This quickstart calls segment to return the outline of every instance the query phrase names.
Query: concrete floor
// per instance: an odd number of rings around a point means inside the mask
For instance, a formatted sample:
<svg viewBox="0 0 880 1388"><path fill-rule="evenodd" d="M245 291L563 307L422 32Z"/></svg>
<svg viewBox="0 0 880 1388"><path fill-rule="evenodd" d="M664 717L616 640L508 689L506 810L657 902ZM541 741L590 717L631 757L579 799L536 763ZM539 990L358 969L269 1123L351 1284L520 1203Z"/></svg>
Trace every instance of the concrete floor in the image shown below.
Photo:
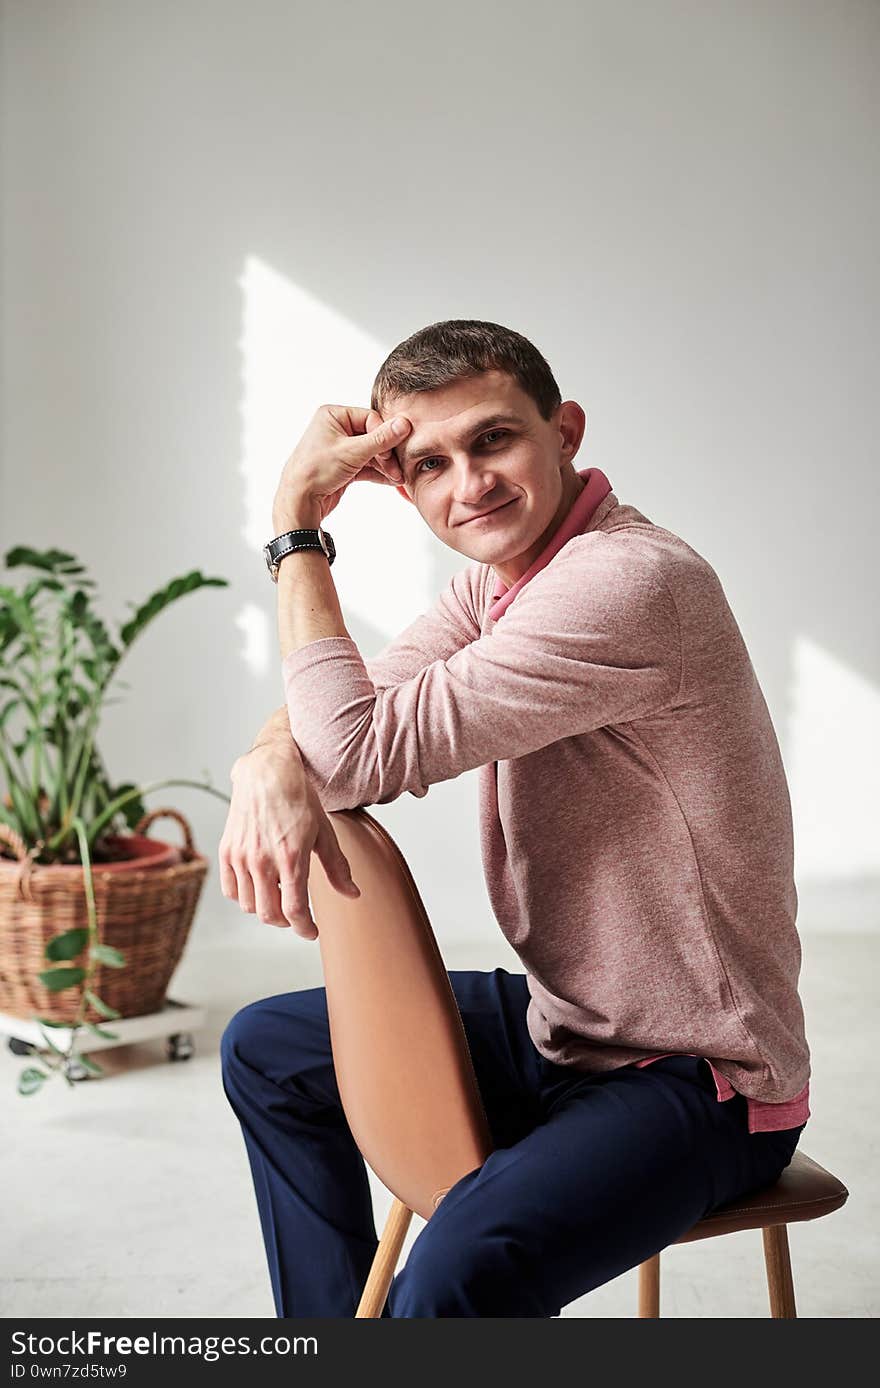
<svg viewBox="0 0 880 1388"><path fill-rule="evenodd" d="M285 989L321 984L318 947L245 916L225 947L190 945L169 991L172 997L208 1008L208 1024L196 1037L196 1055L187 1062L168 1064L161 1040L104 1051L105 1078L68 1087L56 1076L37 1096L22 1098L14 1089L24 1062L3 1048L0 1054L0 1111L4 1136L0 1160L4 1257L0 1277L0 1313L5 1317L225 1317L274 1317L251 1179L240 1130L221 1088L217 1042L228 1018L242 1003ZM846 1206L823 1220L793 1225L789 1232L798 1309L801 1317L873 1317L878 1311L878 1202L875 1184L878 1156L878 1025L872 990L880 962L880 935L804 935L801 989L813 1057L812 1116L802 1139L803 1150L842 1179L851 1193ZM667 1250L662 1257L661 1314L666 1317L766 1317L767 1309L760 1232L749 1231ZM631 1318L636 1310L636 1274L633 1270L566 1307L565 1317ZM447 968L515 967L505 948L444 947ZM382 1228L391 1198L371 1175L378 1229ZM404 1249L405 1255L423 1223L414 1217Z"/></svg>

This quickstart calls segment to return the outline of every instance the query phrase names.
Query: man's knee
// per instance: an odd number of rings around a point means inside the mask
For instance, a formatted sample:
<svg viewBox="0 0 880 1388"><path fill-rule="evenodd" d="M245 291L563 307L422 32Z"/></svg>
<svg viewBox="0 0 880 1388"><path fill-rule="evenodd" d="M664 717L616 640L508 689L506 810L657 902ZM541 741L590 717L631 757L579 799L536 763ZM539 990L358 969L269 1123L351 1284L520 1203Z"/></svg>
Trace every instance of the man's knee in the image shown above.
<svg viewBox="0 0 880 1388"><path fill-rule="evenodd" d="M272 996L257 1000L244 1006L232 1016L221 1035L220 1046L221 1068L224 1075L228 1075L243 1065L251 1069L263 1070L266 1063L281 1051L292 1057L295 1053L297 1035L301 1027L308 1024L307 1012L315 1008L315 999L311 996L321 990L312 989L290 994Z"/></svg>
<svg viewBox="0 0 880 1388"><path fill-rule="evenodd" d="M220 1045L221 1068L225 1074L233 1069L240 1062L246 1060L247 1056L252 1054L254 1037L262 1028L262 1024L258 1024L257 1015L264 1005L265 1000L260 1000L244 1006L230 1018L221 1036Z"/></svg>
<svg viewBox="0 0 880 1388"><path fill-rule="evenodd" d="M389 1306L393 1318L435 1318L468 1315L467 1311L461 1310L461 1294L465 1290L463 1283L473 1281L473 1274L469 1274L466 1265L468 1254L467 1249L453 1250L443 1239L432 1242L416 1240L404 1266L394 1279L389 1294Z"/></svg>
<svg viewBox="0 0 880 1388"><path fill-rule="evenodd" d="M396 1318L486 1317L499 1316L548 1316L554 1313L544 1308L538 1269L532 1268L519 1241L514 1235L499 1228L491 1234L473 1238L463 1229L446 1231L439 1224L431 1237L425 1237L431 1226L430 1220L413 1245L405 1266L394 1280L389 1296L391 1315Z"/></svg>

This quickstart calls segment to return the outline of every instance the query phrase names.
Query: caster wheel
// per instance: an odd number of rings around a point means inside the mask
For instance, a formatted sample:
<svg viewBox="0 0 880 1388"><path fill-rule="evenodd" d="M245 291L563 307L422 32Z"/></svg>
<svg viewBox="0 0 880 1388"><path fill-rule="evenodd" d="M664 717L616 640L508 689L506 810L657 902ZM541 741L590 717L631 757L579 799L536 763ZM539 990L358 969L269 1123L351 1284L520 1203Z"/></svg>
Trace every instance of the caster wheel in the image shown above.
<svg viewBox="0 0 880 1388"><path fill-rule="evenodd" d="M168 1037L166 1045L167 1054L169 1061L181 1061L190 1059L194 1053L194 1042L190 1033L176 1033Z"/></svg>
<svg viewBox="0 0 880 1388"><path fill-rule="evenodd" d="M13 1036L8 1038L7 1042L8 1048L14 1055L21 1056L30 1055L34 1053L36 1048L33 1044Z"/></svg>

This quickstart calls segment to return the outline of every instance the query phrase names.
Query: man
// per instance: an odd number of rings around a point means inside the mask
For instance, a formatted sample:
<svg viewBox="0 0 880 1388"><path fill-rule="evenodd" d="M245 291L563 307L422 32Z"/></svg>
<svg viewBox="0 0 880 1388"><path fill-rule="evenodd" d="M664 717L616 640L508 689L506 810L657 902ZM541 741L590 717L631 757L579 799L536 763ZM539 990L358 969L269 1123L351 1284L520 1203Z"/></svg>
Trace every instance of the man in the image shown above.
<svg viewBox="0 0 880 1388"><path fill-rule="evenodd" d="M435 604L374 659L366 662L345 628L320 536L279 563L279 624L286 703L233 770L234 798L220 854L222 890L269 921L297 920L314 939L305 899L309 852L289 856L290 822L303 823L305 794L321 798L307 837L339 891L355 891L325 812L426 794L431 784L480 767L480 835L488 891L499 925L526 971L450 971L496 1150L449 1190L390 1287L386 1316L557 1316L564 1305L664 1248L714 1207L776 1180L790 1160L809 1114L809 1054L797 984L800 964L790 802L776 735L742 638L714 570L688 544L617 498L600 469L574 470L586 416L560 392L545 358L523 336L493 323L455 319L417 332L393 351L376 376L370 410L324 406L285 467L275 503L275 530L315 531L355 477L395 483L441 541L475 562L455 574ZM377 1243L365 1167L346 1125L333 1075L323 987L269 997L240 1010L223 1033L223 1077L250 1159L278 1315L353 1316Z"/></svg>

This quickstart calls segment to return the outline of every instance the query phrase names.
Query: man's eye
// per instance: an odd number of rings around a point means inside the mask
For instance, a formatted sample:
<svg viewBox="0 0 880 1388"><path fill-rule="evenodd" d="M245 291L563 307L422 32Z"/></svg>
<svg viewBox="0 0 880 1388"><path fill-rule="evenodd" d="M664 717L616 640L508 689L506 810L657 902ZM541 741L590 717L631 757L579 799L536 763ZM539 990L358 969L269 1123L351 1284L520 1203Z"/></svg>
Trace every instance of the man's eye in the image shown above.
<svg viewBox="0 0 880 1388"><path fill-rule="evenodd" d="M484 440L488 440L494 435L504 437L508 431L504 429L496 429L487 432L483 437ZM416 466L416 473L420 472L423 465L429 462L438 462L440 459L432 458L427 458L420 461Z"/></svg>

